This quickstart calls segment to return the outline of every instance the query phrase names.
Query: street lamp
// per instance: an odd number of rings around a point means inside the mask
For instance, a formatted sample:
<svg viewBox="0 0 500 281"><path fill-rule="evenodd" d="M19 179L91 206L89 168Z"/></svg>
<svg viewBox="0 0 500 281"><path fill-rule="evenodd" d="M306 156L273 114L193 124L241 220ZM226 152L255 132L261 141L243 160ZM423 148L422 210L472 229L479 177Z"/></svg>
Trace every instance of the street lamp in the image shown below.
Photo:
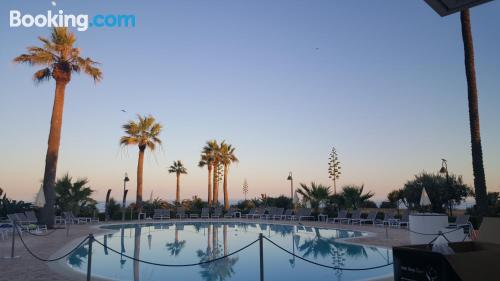
<svg viewBox="0 0 500 281"><path fill-rule="evenodd" d="M291 198L293 203L293 181L292 172L289 172L289 174L287 178L287 181L288 179L291 183Z"/></svg>
<svg viewBox="0 0 500 281"><path fill-rule="evenodd" d="M442 159L442 166L439 172L440 173L445 175L446 179L447 189L446 191L449 215L451 216L452 214L452 205L450 195L451 187L448 169L447 162L447 160L446 159Z"/></svg>
<svg viewBox="0 0 500 281"><path fill-rule="evenodd" d="M122 222L126 221L125 220L125 208L126 198L128 191L127 189L126 191L126 183L130 180L127 173L126 172L123 181L124 182L123 187L123 193L122 210Z"/></svg>

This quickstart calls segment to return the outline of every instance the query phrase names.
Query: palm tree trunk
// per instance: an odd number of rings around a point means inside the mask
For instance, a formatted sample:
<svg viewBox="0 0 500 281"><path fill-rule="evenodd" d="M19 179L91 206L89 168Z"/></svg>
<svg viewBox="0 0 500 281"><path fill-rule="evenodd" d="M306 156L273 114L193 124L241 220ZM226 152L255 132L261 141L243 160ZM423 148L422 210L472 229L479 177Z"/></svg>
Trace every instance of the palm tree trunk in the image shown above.
<svg viewBox="0 0 500 281"><path fill-rule="evenodd" d="M227 225L224 225L223 228L223 239L224 255L226 256L228 253L228 242L227 237L228 239L227 234Z"/></svg>
<svg viewBox="0 0 500 281"><path fill-rule="evenodd" d="M212 165L209 164L208 167L208 204L210 208L212 205Z"/></svg>
<svg viewBox="0 0 500 281"><path fill-rule="evenodd" d="M57 166L61 135L63 113L65 93L65 88L69 80L56 80L56 86L51 121L46 158L43 185L44 194L46 203L41 212L41 220L43 224L47 225L48 228L53 228L55 221L55 186Z"/></svg>
<svg viewBox="0 0 500 281"><path fill-rule="evenodd" d="M217 165L214 165L213 174L213 205L215 205L215 207L218 203L218 178Z"/></svg>
<svg viewBox="0 0 500 281"><path fill-rule="evenodd" d="M228 166L226 163L224 166L223 187L224 197L224 209L227 211L229 208L228 189Z"/></svg>
<svg viewBox="0 0 500 281"><path fill-rule="evenodd" d="M140 262L138 261L140 258L140 251L141 239L140 241L141 235L141 227L137 227L135 228L134 245L134 256L133 269L134 281L140 281Z"/></svg>
<svg viewBox="0 0 500 281"><path fill-rule="evenodd" d="M139 153L137 171L137 184L136 205L139 211L140 210L142 205L142 201L143 183L143 167L144 157L145 147L139 147Z"/></svg>
<svg viewBox="0 0 500 281"><path fill-rule="evenodd" d="M177 173L176 178L177 178L176 181L176 200L177 204L181 205L180 204L180 173Z"/></svg>
<svg viewBox="0 0 500 281"><path fill-rule="evenodd" d="M476 204L478 212L481 216L485 216L488 210L487 193L482 151L478 103L478 94L477 90L475 68L473 42L471 30L469 9L461 10L461 19L462 35L464 47L465 66L468 90L469 115L471 139L472 160L473 168Z"/></svg>

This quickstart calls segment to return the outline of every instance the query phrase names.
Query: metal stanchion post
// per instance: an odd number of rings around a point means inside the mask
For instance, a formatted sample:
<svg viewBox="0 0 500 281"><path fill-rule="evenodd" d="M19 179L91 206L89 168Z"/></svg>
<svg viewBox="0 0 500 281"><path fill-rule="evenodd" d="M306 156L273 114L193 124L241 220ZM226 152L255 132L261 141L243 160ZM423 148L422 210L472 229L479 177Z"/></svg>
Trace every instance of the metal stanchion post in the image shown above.
<svg viewBox="0 0 500 281"><path fill-rule="evenodd" d="M65 220L66 230L66 235L68 238L69 234L69 232L70 228L69 230L70 226L70 222L69 224L67 220Z"/></svg>
<svg viewBox="0 0 500 281"><path fill-rule="evenodd" d="M91 279L91 275L92 257L92 245L94 238L93 234L89 234L89 246L88 253L87 270L87 281L90 281Z"/></svg>
<svg viewBox="0 0 500 281"><path fill-rule="evenodd" d="M5 259L14 259L19 257L20 256L15 256L15 237L17 234L17 221L12 221L12 239L11 248L11 252L10 256L4 256Z"/></svg>
<svg viewBox="0 0 500 281"><path fill-rule="evenodd" d="M388 225L386 225L385 228L385 239L388 240L389 239L388 234Z"/></svg>
<svg viewBox="0 0 500 281"><path fill-rule="evenodd" d="M260 281L264 281L264 267L263 244L263 237L262 233L259 233L259 240L260 258Z"/></svg>

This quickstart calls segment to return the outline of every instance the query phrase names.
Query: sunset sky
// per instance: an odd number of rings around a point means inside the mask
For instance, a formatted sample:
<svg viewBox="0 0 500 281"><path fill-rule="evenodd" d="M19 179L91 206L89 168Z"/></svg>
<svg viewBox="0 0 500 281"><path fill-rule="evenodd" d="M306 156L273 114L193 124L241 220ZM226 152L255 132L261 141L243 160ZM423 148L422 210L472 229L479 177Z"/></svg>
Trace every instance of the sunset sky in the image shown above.
<svg viewBox="0 0 500 281"><path fill-rule="evenodd" d="M151 1L95 0L81 1L59 0L54 8L49 1L3 0L0 4L1 20L0 71L1 86L0 105L1 131L0 186L14 199L32 200L42 180L55 84L51 81L37 86L32 81L33 67L12 64L12 59L25 51L26 46L39 45L38 36L49 36L50 28L11 28L7 22L9 11L14 9L33 14L46 13L50 9L63 9L65 13L98 13L135 14L136 28L104 28L75 33L83 56L89 56L100 62L104 75L102 83L96 84L84 75L74 75L67 89L58 172L58 177L68 173L75 178L87 177L98 201L103 199L108 188L113 188L112 197L121 198L122 179L125 172L131 177L129 198L134 198L138 148L120 149L119 139L123 134L122 125L137 114L153 114L164 126L162 149L153 154L147 151L144 173L144 198L151 195L172 201L175 196L175 175L168 175L167 168L175 160L183 160L189 173L181 178L181 198L189 198L196 194L206 200L206 170L197 167L202 146L209 139L225 140L235 146L240 163L230 167L229 189L232 199L243 198L242 185L245 177L249 185L249 196L289 194L288 172L292 170L296 184L313 181L330 185L327 172L328 155L333 145L337 149L342 167L341 184L364 184L379 200L421 171L437 172L441 166L441 158L447 158L450 172L463 175L465 182L473 185L464 59L459 16L440 17L422 1L321 1L289 0ZM489 191L500 191L500 6L500 1L494 1L471 10L475 51L486 178Z"/></svg>

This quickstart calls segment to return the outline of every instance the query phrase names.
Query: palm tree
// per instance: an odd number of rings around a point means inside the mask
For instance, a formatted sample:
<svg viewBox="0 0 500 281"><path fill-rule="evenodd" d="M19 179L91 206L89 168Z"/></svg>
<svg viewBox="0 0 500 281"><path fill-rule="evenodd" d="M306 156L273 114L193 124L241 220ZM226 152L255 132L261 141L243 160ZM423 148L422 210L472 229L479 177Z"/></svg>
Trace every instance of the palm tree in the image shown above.
<svg viewBox="0 0 500 281"><path fill-rule="evenodd" d="M121 146L133 145L137 145L139 149L139 153L137 171L137 183L136 206L140 209L142 205L143 177L143 170L144 154L147 147L152 151L156 150L156 145L161 145L162 141L158 138L162 130L162 125L156 122L155 118L152 115L146 116L137 115L138 122L130 120L122 127L125 131L126 135L121 137L120 142Z"/></svg>
<svg viewBox="0 0 500 281"><path fill-rule="evenodd" d="M310 187L303 183L300 184L300 188L297 191L298 194L302 195L305 200L310 203L312 208L317 212L319 211L319 206L322 201L326 201L329 197L331 195L331 191L329 186L325 186L321 184L317 184L314 182L312 182Z"/></svg>
<svg viewBox="0 0 500 281"><path fill-rule="evenodd" d="M79 215L82 209L90 207L91 209L95 209L95 205L98 203L90 196L95 192L91 188L87 186L89 180L85 179L80 179L73 182L72 178L67 174L55 182L55 190L57 195L56 202L56 206L58 206L60 210L73 212L75 215Z"/></svg>
<svg viewBox="0 0 500 281"><path fill-rule="evenodd" d="M215 140L210 140L212 141L207 141L206 145L203 147L202 151L201 158L198 165L199 167L203 167L207 166L208 170L208 203L210 207L212 204L212 175L214 166L215 154L215 148L218 147L218 146Z"/></svg>
<svg viewBox="0 0 500 281"><path fill-rule="evenodd" d="M224 169L223 180L224 202L224 209L227 211L229 208L228 181L229 167L230 163L236 163L239 161L235 154L234 155L235 149L232 145L228 144L223 141L221 144L220 149L220 161L222 164Z"/></svg>
<svg viewBox="0 0 500 281"><path fill-rule="evenodd" d="M42 210L41 221L52 229L55 221L55 212L54 208L55 200L55 192L54 188L56 179L57 164L60 144L63 114L65 93L66 85L70 82L73 71L77 73L83 72L91 77L97 82L102 79L102 73L100 69L96 67L98 63L89 58L80 57L80 48L75 48L74 45L76 39L73 33L69 32L67 28L61 27L52 29L51 38L49 39L42 37L37 38L43 43L42 47L31 46L27 48L27 53L19 56L14 59L14 63L26 63L33 66L41 66L42 68L34 73L33 79L37 83L54 79L56 83L54 101L53 105L44 172L43 187L46 203Z"/></svg>
<svg viewBox="0 0 500 281"><path fill-rule="evenodd" d="M351 207L354 209L356 209L362 205L365 202L374 196L374 195L375 194L370 191L363 195L364 185L358 186L352 185L343 187L341 196L342 195L344 197L345 203L348 208Z"/></svg>
<svg viewBox="0 0 500 281"><path fill-rule="evenodd" d="M477 89L474 56L473 40L472 36L470 20L470 14L469 9L463 9L460 14L462 31L462 37L464 45L465 66L468 89L469 117L471 137L471 143L472 159L474 179L476 206L478 206L479 215L485 216L488 212L487 195L487 191L483 161L482 148L480 132L480 125L478 103L478 94Z"/></svg>
<svg viewBox="0 0 500 281"><path fill-rule="evenodd" d="M187 174L187 169L185 168L180 160L172 162L174 164L170 166L168 172L171 173L175 173L176 175L176 202L179 206L180 202L180 175L183 174Z"/></svg>

